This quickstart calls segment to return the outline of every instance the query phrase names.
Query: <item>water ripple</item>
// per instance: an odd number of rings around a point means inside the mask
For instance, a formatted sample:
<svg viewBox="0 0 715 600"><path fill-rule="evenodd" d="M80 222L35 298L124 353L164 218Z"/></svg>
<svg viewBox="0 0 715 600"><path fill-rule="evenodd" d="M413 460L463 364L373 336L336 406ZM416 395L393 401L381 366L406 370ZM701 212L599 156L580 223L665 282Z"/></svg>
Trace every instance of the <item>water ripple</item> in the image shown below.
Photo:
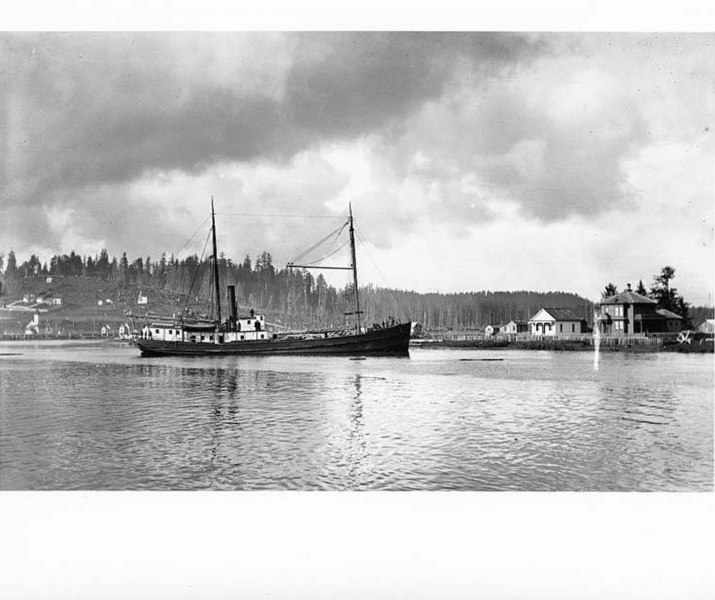
<svg viewBox="0 0 715 600"><path fill-rule="evenodd" d="M604 356L596 374L586 353L493 352L476 355L463 351L414 351L411 360L316 358L138 359L131 349L111 347L58 348L26 348L12 357L3 352L0 364L0 489L405 490L713 490L713 375L710 363L688 356Z"/></svg>

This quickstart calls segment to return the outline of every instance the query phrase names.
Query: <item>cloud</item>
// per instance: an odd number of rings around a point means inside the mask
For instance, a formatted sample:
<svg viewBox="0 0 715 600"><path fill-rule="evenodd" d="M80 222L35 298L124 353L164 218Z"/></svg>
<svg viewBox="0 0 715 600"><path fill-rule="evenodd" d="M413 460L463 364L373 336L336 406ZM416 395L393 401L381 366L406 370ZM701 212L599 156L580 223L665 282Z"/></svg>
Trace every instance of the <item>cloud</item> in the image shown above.
<svg viewBox="0 0 715 600"><path fill-rule="evenodd" d="M457 52L472 51L479 60L504 62L529 44L514 36L511 42L490 36L471 44L466 36L421 36L410 34L113 34L5 34L3 38L3 79L6 86L7 170L8 200L43 202L53 190L91 184L126 182L152 169L198 172L219 161L283 160L316 142L366 134L409 112L427 98L438 96L448 73L448 57Z"/></svg>
<svg viewBox="0 0 715 600"><path fill-rule="evenodd" d="M343 214L351 201L371 247L384 251L398 248L406 238L458 240L464 249L485 228L510 232L516 217L529 232L572 223L644 222L644 210L659 210L682 199L700 207L713 177L704 175L703 158L712 155L712 61L714 36L707 34L424 34L369 33L172 34L2 34L2 166L3 238L18 249L41 244L50 251L70 251L68 244L86 240L107 245L112 252L149 253L177 248L206 216L209 195L241 212ZM315 238L315 222L259 221L226 242L226 253L254 253L266 248L285 261ZM648 185L647 173L682 173L677 187ZM668 219L647 221L669 240ZM707 248L713 234L697 230Z"/></svg>
<svg viewBox="0 0 715 600"><path fill-rule="evenodd" d="M3 55L3 169L0 185L5 206L25 208L55 206L68 211L83 197L111 211L125 185L151 175L177 171L198 177L217 164L267 162L286 165L294 156L313 147L358 138L395 127L427 100L440 97L457 64L481 65L489 72L543 49L544 43L524 36L487 34L392 34L388 33L232 34L145 33L5 34L0 39ZM12 216L21 226L15 233L26 240L38 235L43 213L35 212L31 223L18 215Z"/></svg>

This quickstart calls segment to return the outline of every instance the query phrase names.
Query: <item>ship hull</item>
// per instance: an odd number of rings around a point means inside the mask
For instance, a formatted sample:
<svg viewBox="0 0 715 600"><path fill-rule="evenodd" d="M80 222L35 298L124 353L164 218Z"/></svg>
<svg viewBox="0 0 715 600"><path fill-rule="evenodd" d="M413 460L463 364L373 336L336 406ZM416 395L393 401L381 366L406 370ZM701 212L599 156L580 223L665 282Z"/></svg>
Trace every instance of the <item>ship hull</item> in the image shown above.
<svg viewBox="0 0 715 600"><path fill-rule="evenodd" d="M389 327L369 331L360 334L311 339L290 339L280 338L264 340L230 342L222 344L185 342L181 341L166 341L138 338L132 341L140 349L142 356L213 356L236 355L331 355L354 356L409 356L409 344L411 323L404 323Z"/></svg>

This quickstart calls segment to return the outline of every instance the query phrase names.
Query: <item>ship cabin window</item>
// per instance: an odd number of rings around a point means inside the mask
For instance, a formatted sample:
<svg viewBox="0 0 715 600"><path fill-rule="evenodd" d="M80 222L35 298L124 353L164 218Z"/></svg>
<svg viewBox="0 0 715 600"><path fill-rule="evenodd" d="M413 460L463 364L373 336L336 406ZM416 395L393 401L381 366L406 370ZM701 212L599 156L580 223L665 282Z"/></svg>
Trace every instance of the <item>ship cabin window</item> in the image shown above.
<svg viewBox="0 0 715 600"><path fill-rule="evenodd" d="M200 339L201 339L202 342L205 341L205 336L201 335Z"/></svg>
<svg viewBox="0 0 715 600"><path fill-rule="evenodd" d="M240 336L240 340L244 340L246 338L244 337L246 336L242 335Z"/></svg>
<svg viewBox="0 0 715 600"><path fill-rule="evenodd" d="M190 337L190 341L193 343L197 342L196 341L196 337L197 336L193 335Z"/></svg>
<svg viewBox="0 0 715 600"><path fill-rule="evenodd" d="M572 332L575 332L575 324L572 324Z"/></svg>
<svg viewBox="0 0 715 600"><path fill-rule="evenodd" d="M159 329L155 329L155 333L158 334L160 333Z"/></svg>
<svg viewBox="0 0 715 600"><path fill-rule="evenodd" d="M225 336L222 335L218 336L218 343L222 344L223 342L224 344L224 337Z"/></svg>
<svg viewBox="0 0 715 600"><path fill-rule="evenodd" d="M173 333L173 329L172 331L171 329L167 332L171 335L173 335L174 331Z"/></svg>

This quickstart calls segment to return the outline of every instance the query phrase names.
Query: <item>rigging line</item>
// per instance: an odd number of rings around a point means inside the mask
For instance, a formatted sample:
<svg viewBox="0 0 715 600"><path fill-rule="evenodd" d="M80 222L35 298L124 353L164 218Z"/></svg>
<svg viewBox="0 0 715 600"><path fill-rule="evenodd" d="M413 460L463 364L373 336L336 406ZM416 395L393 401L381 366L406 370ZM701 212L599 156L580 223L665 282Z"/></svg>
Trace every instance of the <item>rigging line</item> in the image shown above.
<svg viewBox="0 0 715 600"><path fill-rule="evenodd" d="M186 248L199 231L203 228L210 217L206 217L201 223L197 229L192 234L188 239L182 248L175 254L177 256Z"/></svg>
<svg viewBox="0 0 715 600"><path fill-rule="evenodd" d="M308 263L306 266L311 266L328 258L329 258L344 248L349 244L349 240L348 240L341 245L332 252L326 255L321 258Z"/></svg>
<svg viewBox="0 0 715 600"><path fill-rule="evenodd" d="M200 270L200 266L203 261L205 250L212 232L210 230L202 250L201 256L195 270L187 295L182 312L183 313L188 305L195 282L197 277Z"/></svg>
<svg viewBox="0 0 715 600"><path fill-rule="evenodd" d="M317 215L295 214L288 214L282 213L278 214L272 213L233 213L217 212L215 216L227 216L250 217L260 217L283 218L301 218L324 219L344 219L348 217L342 215Z"/></svg>
<svg viewBox="0 0 715 600"><path fill-rule="evenodd" d="M355 231L357 235L359 241L366 252L372 263L379 274L382 278L385 284L388 295L393 305L395 312L401 312L399 305L391 289L388 285L387 279L382 272L374 259L369 251L361 234L357 227L355 227ZM408 315L404 314L402 315L408 318Z"/></svg>
<svg viewBox="0 0 715 600"><path fill-rule="evenodd" d="M293 263L301 260L305 256L312 252L316 248L324 243L329 239L335 235L335 238L339 237L345 227L348 223L344 223L343 225L327 234L327 235L312 246L296 257L288 264Z"/></svg>

